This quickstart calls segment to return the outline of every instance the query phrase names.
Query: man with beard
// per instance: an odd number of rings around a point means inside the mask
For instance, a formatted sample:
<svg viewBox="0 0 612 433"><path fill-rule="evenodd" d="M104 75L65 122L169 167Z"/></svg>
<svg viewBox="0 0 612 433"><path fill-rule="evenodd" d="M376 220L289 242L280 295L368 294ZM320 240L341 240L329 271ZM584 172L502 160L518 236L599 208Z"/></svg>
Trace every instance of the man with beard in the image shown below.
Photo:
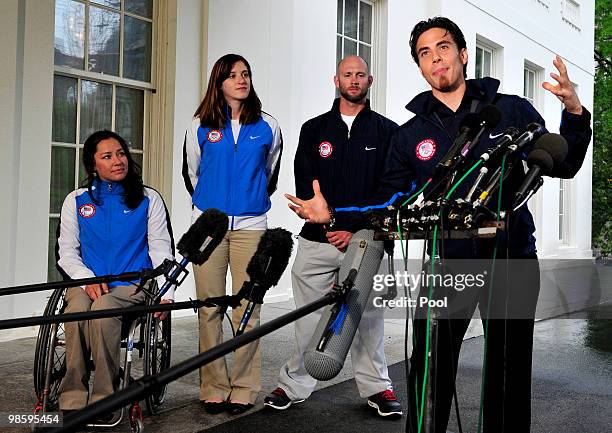
<svg viewBox="0 0 612 433"><path fill-rule="evenodd" d="M330 111L306 122L302 127L294 163L296 195L305 200L313 197L312 182L317 179L331 206L340 207L372 197L378 187L378 180L388 152L391 134L398 127L395 123L371 110L366 96L373 79L363 58L349 55L339 63L334 81L340 94ZM344 253L353 234L367 225L360 215L346 214L328 225L305 223L300 233L297 255L292 270L292 285L296 308L323 297L332 287L337 277ZM402 407L393 392L384 353L384 309L371 307L363 315L351 348L351 357L359 394L381 416L402 416ZM322 313L317 311L295 322L296 346L292 357L280 370L278 386L264 401L265 406L281 410L307 399L315 388L316 380L309 376L304 366L304 354Z"/></svg>
<svg viewBox="0 0 612 433"><path fill-rule="evenodd" d="M462 341L477 305L480 311L485 331L485 363L483 369L482 426L485 433L526 433L530 431L532 350L535 311L540 287L533 219L527 205L523 205L508 217L505 231L499 231L496 239L446 240L439 254L443 259L483 259L509 263L505 273L496 270L492 285L484 284L483 290L450 292L449 310L461 305L462 317L437 319L435 370L428 376L429 334L426 307L415 311L413 348L408 383L410 432L446 432L455 386L455 378ZM488 105L495 105L501 113L501 120L494 129L484 134L471 152L474 159L483 154L508 127L523 129L532 121L544 126L544 119L525 98L498 93L499 81L492 78L465 80L468 55L464 35L455 23L444 17L437 17L417 23L412 32L410 40L411 54L431 89L416 96L406 107L416 115L394 134L384 174L379 180L381 197L388 197L395 192L407 190L412 182L423 186L452 145L463 121L469 113L478 113ZM591 137L590 113L580 102L561 58L557 56L553 63L559 73L549 74L558 84L542 83L543 87L557 97L564 105L559 132L568 142L568 153L564 160L556 163L548 175L552 177L573 178L583 163ZM287 195L290 208L306 221L324 223L332 218L334 211L329 209L324 196L326 192L313 181L314 198L306 201ZM515 168L504 182L500 208L508 210L525 174ZM456 191L458 197L464 196L476 177L474 172ZM429 381L431 394L424 399L424 389ZM427 294L428 287L423 287L419 297ZM496 194L490 201L497 204Z"/></svg>

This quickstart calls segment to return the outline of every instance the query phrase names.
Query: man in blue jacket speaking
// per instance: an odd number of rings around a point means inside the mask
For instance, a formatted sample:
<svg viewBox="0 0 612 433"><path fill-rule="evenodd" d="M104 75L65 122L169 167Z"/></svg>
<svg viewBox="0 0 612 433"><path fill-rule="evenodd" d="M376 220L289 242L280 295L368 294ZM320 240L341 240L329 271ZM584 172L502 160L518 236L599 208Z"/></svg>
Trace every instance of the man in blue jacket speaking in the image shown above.
<svg viewBox="0 0 612 433"><path fill-rule="evenodd" d="M406 107L416 115L394 134L379 189L380 197L388 198L394 193L408 190L411 183L424 184L452 145L467 115L480 113L485 106L494 105L501 113L501 121L493 130L482 136L471 155L477 158L495 143L497 137L509 127L523 129L532 122L544 125L544 120L528 101L517 96L498 93L499 81L491 78L466 80L467 52L465 38L457 25L447 18L438 17L417 23L410 38L411 54L431 89L416 96ZM451 259L516 259L527 264L524 272L509 273L505 291L493 286L491 304L520 308L520 318L509 314L504 319L482 319L487 335L484 387L483 427L485 432L530 432L531 371L534 317L539 291L539 270L535 245L533 217L524 203L506 222L507 231L499 233L496 241L478 239L445 241L441 257ZM408 387L411 431L446 432L455 384L455 376L462 341L477 303L483 317L487 307L481 292L465 316L459 319L440 319L437 328L436 374L429 393L427 427L423 422L422 390L425 385L428 332L426 320L415 320L413 349ZM590 113L581 104L569 78L563 61L557 56L553 63L560 73L550 75L558 84L543 83L543 87L556 96L564 105L559 133L568 141L568 153L564 160L555 164L549 176L572 178L582 165L591 138ZM324 223L333 218L334 209L329 207L317 183L313 181L314 197L305 201L289 195L289 207L308 222ZM501 201L507 206L525 177L515 169L505 182ZM415 317L423 317L423 311L416 310ZM457 300L466 295L458 293Z"/></svg>

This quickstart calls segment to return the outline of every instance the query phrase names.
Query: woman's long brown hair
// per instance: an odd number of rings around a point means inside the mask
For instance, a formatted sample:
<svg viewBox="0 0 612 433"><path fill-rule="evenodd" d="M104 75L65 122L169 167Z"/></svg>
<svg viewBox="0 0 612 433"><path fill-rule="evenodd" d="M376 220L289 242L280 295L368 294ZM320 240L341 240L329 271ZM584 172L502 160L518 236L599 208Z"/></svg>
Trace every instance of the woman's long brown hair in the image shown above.
<svg viewBox="0 0 612 433"><path fill-rule="evenodd" d="M227 116L226 110L228 110L224 96L221 88L223 83L230 75L233 65L237 62L242 61L246 66L251 79L250 83L251 87L248 97L244 100L239 120L241 124L255 123L261 114L261 102L257 95L253 86L252 74L250 65L244 57L236 54L226 54L217 60L212 69L204 98L195 112L194 116L200 118L201 125L214 128L221 128L225 127Z"/></svg>

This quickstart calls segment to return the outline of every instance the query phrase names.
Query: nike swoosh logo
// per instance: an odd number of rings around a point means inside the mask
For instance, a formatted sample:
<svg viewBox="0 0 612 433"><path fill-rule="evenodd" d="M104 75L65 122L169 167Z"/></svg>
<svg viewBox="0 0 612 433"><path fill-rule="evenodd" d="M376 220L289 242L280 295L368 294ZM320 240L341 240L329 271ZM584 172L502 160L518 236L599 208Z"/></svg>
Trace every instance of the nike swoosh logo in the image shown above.
<svg viewBox="0 0 612 433"><path fill-rule="evenodd" d="M371 150L375 150L377 148L375 147L367 147L366 145L365 150L367 151Z"/></svg>
<svg viewBox="0 0 612 433"><path fill-rule="evenodd" d="M499 137L504 134L502 133L498 133L500 134L494 135L490 134L489 137L490 139L494 139Z"/></svg>
<svg viewBox="0 0 612 433"><path fill-rule="evenodd" d="M261 136L250 136L249 138L252 140L259 138Z"/></svg>
<svg viewBox="0 0 612 433"><path fill-rule="evenodd" d="M133 212L130 210L123 210L123 213L126 214Z"/></svg>

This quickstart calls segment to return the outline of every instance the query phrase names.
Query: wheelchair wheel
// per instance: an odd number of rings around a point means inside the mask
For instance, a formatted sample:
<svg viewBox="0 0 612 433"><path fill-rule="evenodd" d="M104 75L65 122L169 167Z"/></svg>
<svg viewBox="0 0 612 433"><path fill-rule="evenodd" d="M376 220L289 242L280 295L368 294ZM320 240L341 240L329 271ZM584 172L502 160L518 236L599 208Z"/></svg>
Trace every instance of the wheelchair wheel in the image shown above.
<svg viewBox="0 0 612 433"><path fill-rule="evenodd" d="M171 348L171 315L169 314L164 321L154 318L153 314L148 314L144 323L145 329L145 334L144 375L154 375L168 368L170 364ZM158 409L164 400L167 386L165 384L150 395L146 397L145 402L150 415L158 413Z"/></svg>
<svg viewBox="0 0 612 433"><path fill-rule="evenodd" d="M45 411L53 411L59 409L58 400L58 390L62 379L66 371L64 337L64 326L62 322L57 325L57 331L53 332L56 326L52 324L40 326L36 345L33 371L35 392L41 405L47 376L49 373L49 386L46 403ZM64 307L64 295L65 289L56 289L51 295L44 312L44 316L62 314ZM50 353L52 357L50 371L48 371L48 364Z"/></svg>

